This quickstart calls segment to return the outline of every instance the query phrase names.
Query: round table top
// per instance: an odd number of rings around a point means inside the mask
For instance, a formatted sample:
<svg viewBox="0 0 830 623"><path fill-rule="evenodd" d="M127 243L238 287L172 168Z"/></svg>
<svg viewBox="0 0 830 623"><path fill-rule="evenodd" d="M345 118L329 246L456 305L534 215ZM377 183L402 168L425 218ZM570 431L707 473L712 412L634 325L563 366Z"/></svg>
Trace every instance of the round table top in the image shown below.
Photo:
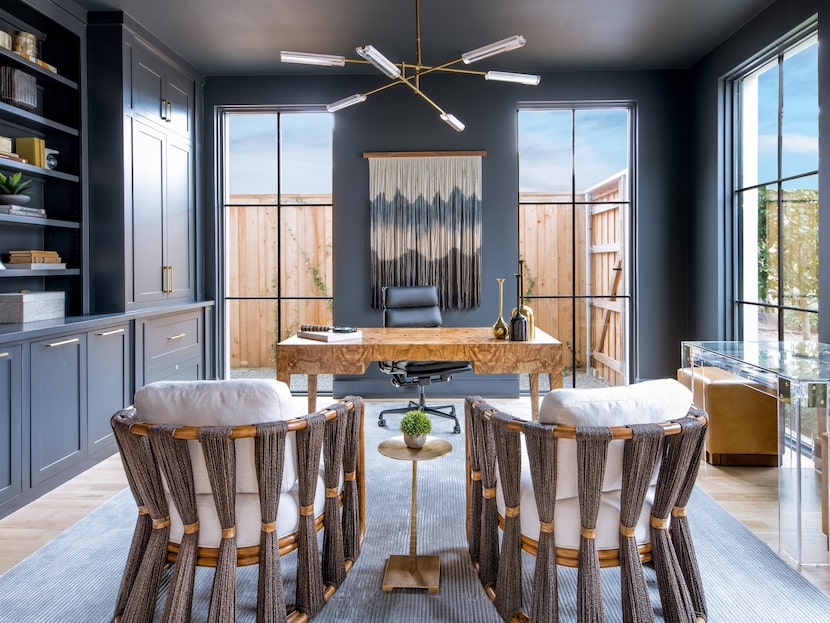
<svg viewBox="0 0 830 623"><path fill-rule="evenodd" d="M445 455L452 450L452 446L447 440L440 438L428 436L422 448L415 449L407 447L402 436L385 439L378 446L378 451L382 454L390 458L401 460L419 461L435 459Z"/></svg>

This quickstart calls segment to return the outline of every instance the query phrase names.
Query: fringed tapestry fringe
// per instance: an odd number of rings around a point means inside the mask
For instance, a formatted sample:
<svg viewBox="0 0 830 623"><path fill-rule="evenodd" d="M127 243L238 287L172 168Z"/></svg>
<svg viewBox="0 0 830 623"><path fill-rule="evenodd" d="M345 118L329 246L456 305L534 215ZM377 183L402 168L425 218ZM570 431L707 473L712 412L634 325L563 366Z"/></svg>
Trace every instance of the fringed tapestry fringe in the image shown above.
<svg viewBox="0 0 830 623"><path fill-rule="evenodd" d="M379 309L382 304L381 295L383 286L437 285L439 294L439 304L442 309L458 310L475 309L480 306L481 236L481 156L448 156L441 157L370 158L370 227L372 308Z"/></svg>

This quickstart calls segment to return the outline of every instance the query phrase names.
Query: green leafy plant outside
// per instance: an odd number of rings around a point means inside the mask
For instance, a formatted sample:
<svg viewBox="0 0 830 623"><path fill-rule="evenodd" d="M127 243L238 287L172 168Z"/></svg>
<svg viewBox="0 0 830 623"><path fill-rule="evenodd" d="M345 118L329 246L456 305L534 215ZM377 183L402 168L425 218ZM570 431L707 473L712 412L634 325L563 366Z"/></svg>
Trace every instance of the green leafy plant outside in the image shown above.
<svg viewBox="0 0 830 623"><path fill-rule="evenodd" d="M401 420L400 427L402 434L412 437L417 437L428 434L431 430L431 421L427 415L421 410L414 409L407 412Z"/></svg>
<svg viewBox="0 0 830 623"><path fill-rule="evenodd" d="M0 171L0 193L12 195L23 195L28 194L28 186L32 180L21 181L22 173L18 172L8 176Z"/></svg>

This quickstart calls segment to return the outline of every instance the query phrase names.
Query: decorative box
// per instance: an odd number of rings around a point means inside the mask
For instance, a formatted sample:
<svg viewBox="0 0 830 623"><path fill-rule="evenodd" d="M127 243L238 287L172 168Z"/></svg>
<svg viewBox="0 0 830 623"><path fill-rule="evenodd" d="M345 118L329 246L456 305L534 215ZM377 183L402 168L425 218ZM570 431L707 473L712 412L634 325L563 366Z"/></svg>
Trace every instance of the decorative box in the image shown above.
<svg viewBox="0 0 830 623"><path fill-rule="evenodd" d="M23 292L21 293L8 293L0 294L0 323L21 323L65 317L65 292Z"/></svg>

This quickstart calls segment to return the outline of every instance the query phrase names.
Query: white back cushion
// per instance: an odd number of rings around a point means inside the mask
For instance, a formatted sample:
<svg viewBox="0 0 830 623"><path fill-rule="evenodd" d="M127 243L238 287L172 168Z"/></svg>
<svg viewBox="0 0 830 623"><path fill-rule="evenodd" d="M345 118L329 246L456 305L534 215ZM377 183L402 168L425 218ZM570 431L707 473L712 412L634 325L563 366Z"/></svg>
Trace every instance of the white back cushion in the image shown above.
<svg viewBox="0 0 830 623"><path fill-rule="evenodd" d="M692 395L690 390L674 379L659 379L625 386L590 389L554 389L543 398L539 413L539 422L575 426L619 426L631 424L654 423L682 418L686 415L692 402Z"/></svg>
<svg viewBox="0 0 830 623"><path fill-rule="evenodd" d="M575 426L620 426L633 424L656 423L682 418L687 414L692 402L692 394L690 390L674 379L660 379L625 386L587 389L554 389L545 396L540 407L539 422ZM557 448L557 499L576 497L578 486L577 474L576 441L561 439ZM623 441L617 440L609 444L603 491L615 491L621 488Z"/></svg>
<svg viewBox="0 0 830 623"><path fill-rule="evenodd" d="M266 379L236 379L230 380L182 381L162 381L146 385L135 393L135 407L140 421L196 426L233 426L291 419L295 417L290 391L285 383ZM254 459L254 439L241 439L236 441L237 465L237 492L242 493L258 493ZM197 493L210 493L210 486L199 441L190 441L189 445ZM289 491L297 478L296 455L293 433L288 433L286 441L286 456L281 491Z"/></svg>

